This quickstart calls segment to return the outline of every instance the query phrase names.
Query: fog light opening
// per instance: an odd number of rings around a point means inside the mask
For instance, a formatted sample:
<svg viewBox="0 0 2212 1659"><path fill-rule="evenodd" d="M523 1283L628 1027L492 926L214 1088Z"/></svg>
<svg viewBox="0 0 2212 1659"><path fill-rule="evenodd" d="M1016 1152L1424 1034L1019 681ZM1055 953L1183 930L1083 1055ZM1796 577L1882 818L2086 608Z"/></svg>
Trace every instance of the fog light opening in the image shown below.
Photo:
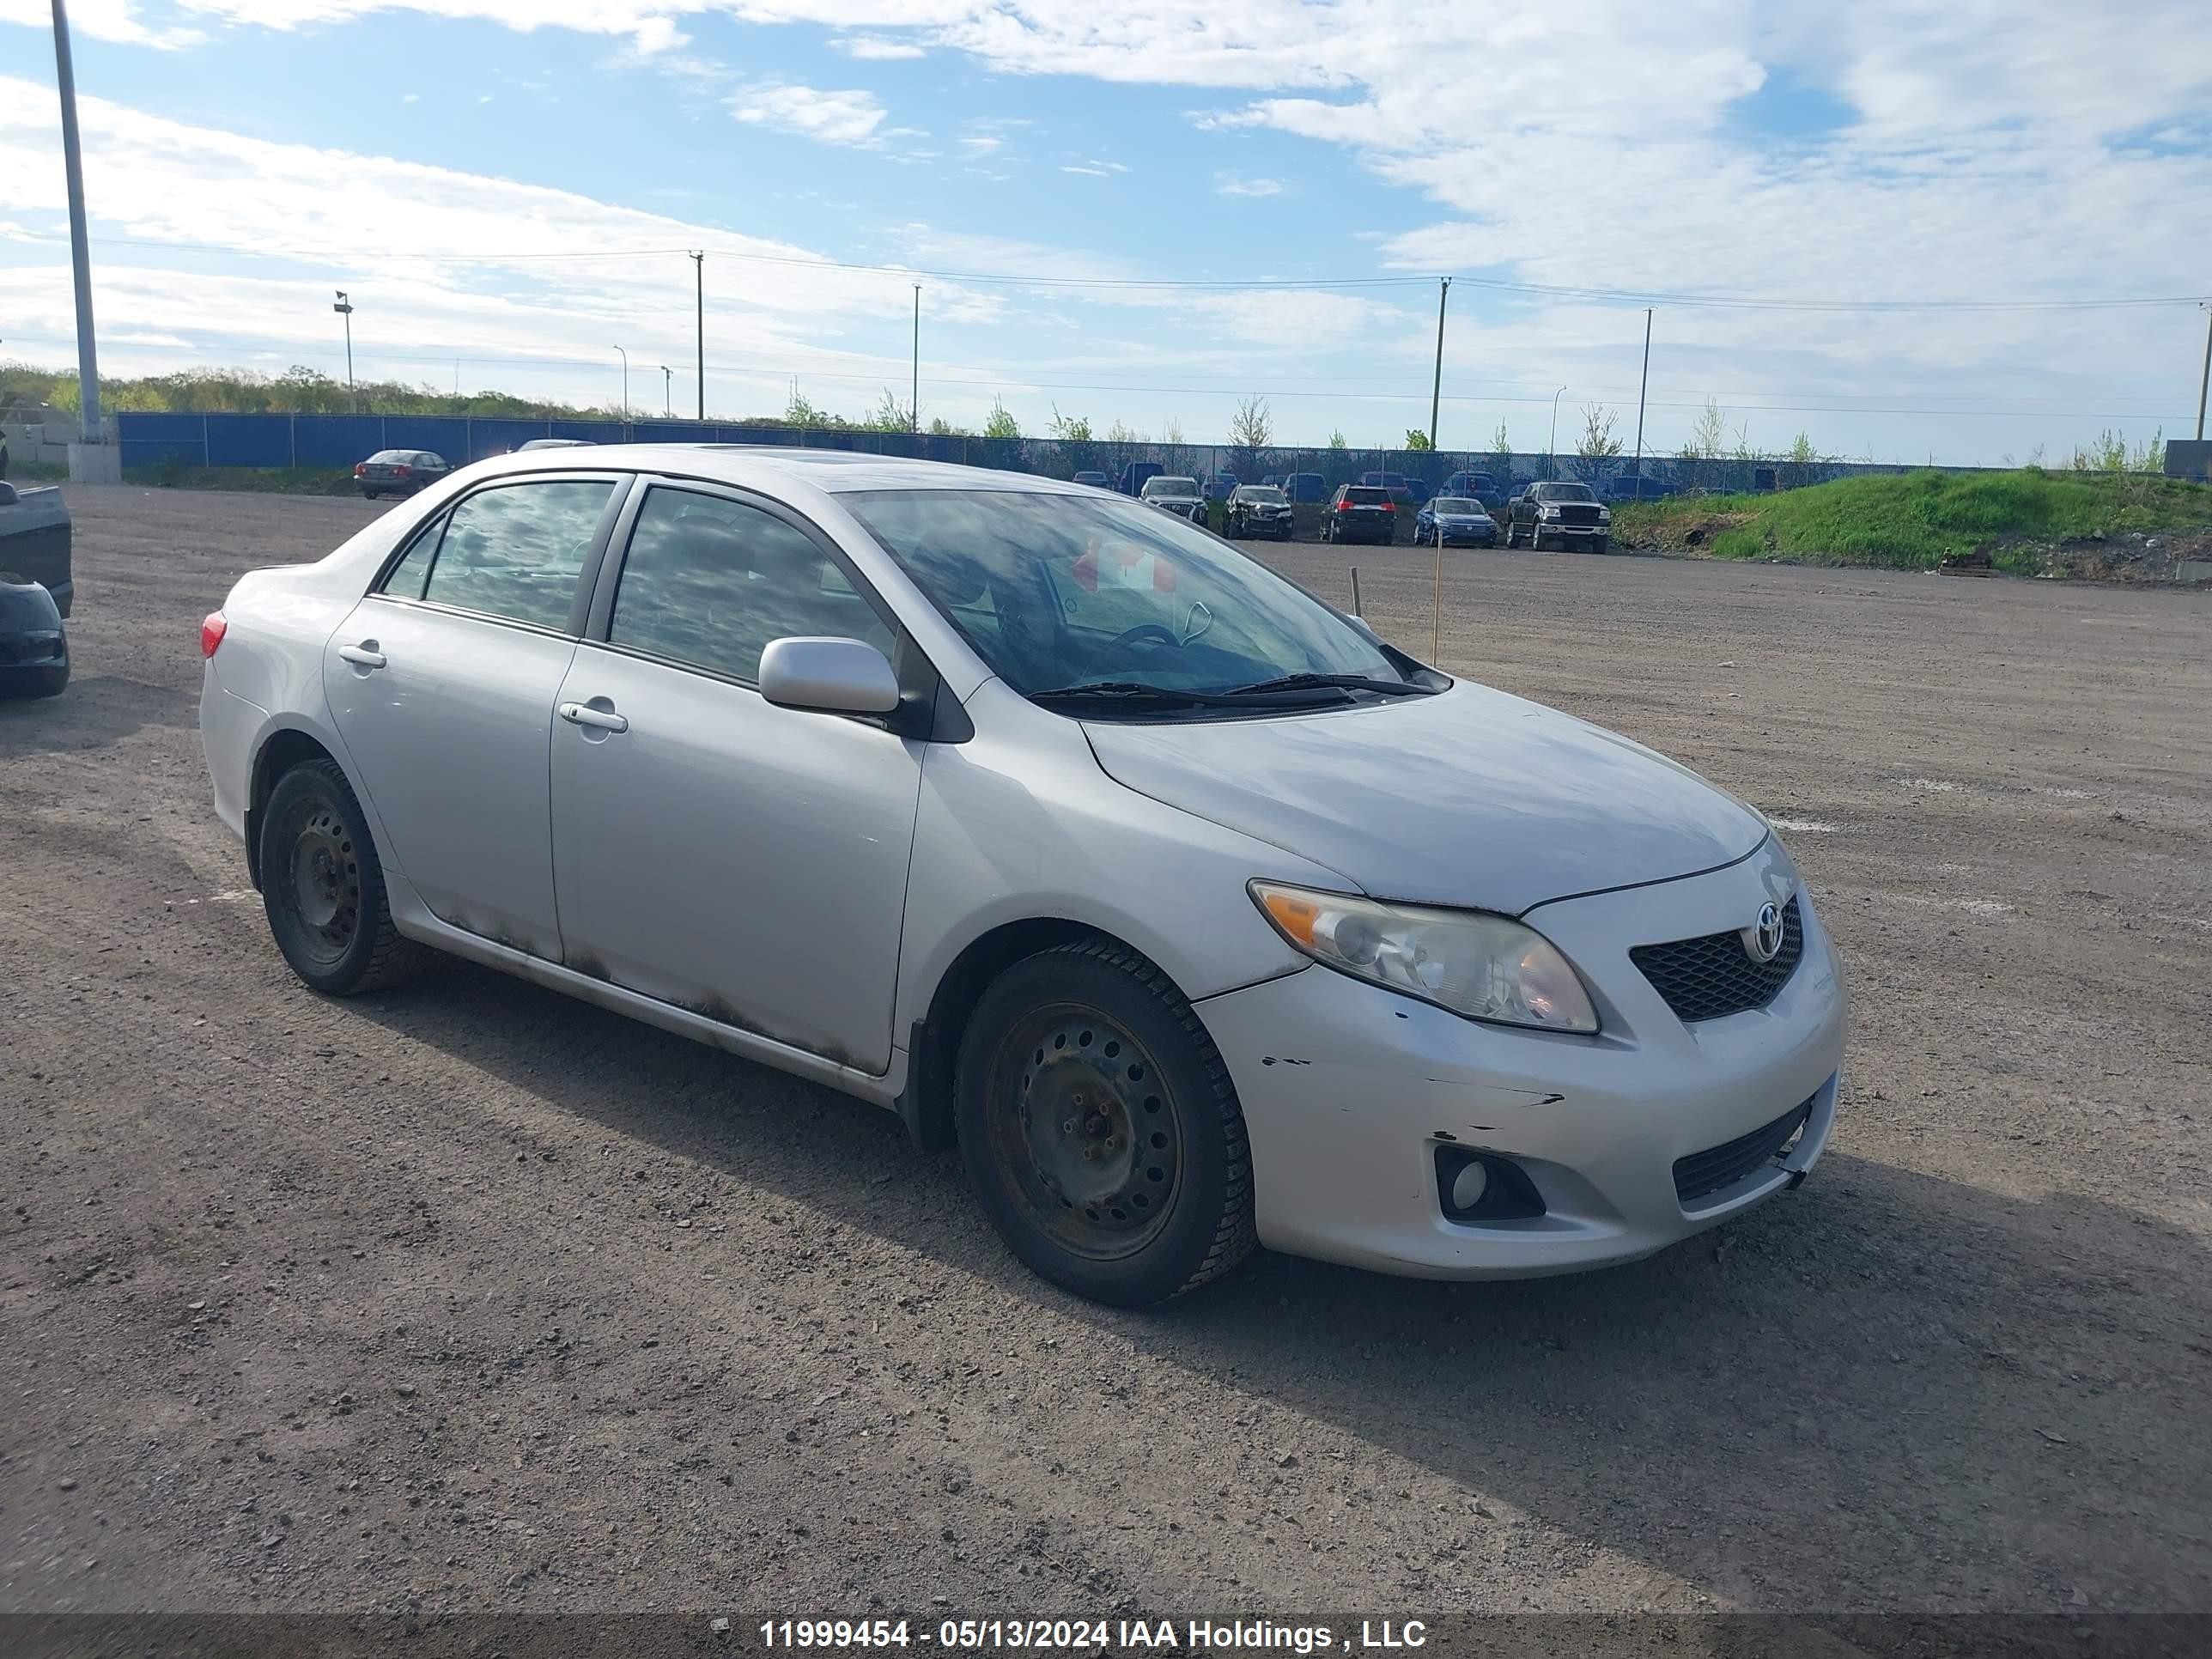
<svg viewBox="0 0 2212 1659"><path fill-rule="evenodd" d="M1474 1152L1462 1147L1437 1144L1434 1148L1439 1204L1445 1218L1452 1222L1478 1224L1530 1218L1544 1215L1547 1207L1528 1173L1512 1159L1498 1154Z"/></svg>

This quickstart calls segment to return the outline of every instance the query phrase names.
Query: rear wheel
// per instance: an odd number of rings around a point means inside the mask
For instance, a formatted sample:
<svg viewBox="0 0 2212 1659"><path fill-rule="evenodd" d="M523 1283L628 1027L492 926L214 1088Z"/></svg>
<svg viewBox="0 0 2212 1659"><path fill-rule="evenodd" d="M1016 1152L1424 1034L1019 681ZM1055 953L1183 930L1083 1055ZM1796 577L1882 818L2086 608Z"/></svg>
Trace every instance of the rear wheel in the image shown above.
<svg viewBox="0 0 2212 1659"><path fill-rule="evenodd" d="M1249 1252L1255 1239L1249 1150L1240 1107L1223 1060L1191 1007L1161 969L1130 950L1101 940L1062 945L1014 964L979 1000L961 1046L955 1083L957 1128L963 1161L981 1206L1016 1255L1036 1273L1079 1295L1116 1305L1143 1305L1170 1297L1223 1273Z"/></svg>
<svg viewBox="0 0 2212 1659"><path fill-rule="evenodd" d="M261 814L259 860L264 908L275 941L296 975L313 989L336 996L359 994L398 984L419 967L423 948L403 938L392 924L379 859L364 815L342 770L331 760L301 762L280 778Z"/></svg>

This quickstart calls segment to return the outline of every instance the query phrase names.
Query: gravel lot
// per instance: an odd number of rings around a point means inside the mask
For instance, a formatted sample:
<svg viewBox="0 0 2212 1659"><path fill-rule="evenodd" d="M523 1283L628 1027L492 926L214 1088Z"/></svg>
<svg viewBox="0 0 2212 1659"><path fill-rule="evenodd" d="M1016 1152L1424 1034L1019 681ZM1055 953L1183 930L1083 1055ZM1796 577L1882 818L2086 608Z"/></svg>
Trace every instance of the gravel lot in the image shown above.
<svg viewBox="0 0 2212 1659"><path fill-rule="evenodd" d="M247 566L319 555L380 509L355 501L79 489L76 682L58 702L0 706L0 1609L708 1608L766 1614L1111 1613L1431 1615L1454 1609L2212 1609L2212 594L1506 552L1448 554L1443 664L1598 720L1674 754L1780 818L1844 951L1857 1001L1844 1111L1830 1158L1799 1193L1651 1261L1595 1276L1477 1288L1392 1281L1268 1255L1167 1311L1133 1316L1075 1303L1018 1270L970 1206L952 1158L915 1158L889 1115L472 967L366 1004L319 1001L282 968L235 848L213 818L197 738L197 621ZM1293 546L1267 555L1338 599L1356 558L1370 619L1427 650L1430 554Z"/></svg>

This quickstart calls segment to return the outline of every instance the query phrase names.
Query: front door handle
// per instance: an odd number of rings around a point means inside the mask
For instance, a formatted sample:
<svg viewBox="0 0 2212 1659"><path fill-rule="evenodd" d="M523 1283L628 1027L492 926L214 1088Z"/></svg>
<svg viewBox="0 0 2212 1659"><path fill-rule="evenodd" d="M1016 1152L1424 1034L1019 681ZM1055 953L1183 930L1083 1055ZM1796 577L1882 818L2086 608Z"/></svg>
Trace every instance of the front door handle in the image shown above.
<svg viewBox="0 0 2212 1659"><path fill-rule="evenodd" d="M557 712L562 719L573 724L613 732L626 732L629 724L627 718L608 708L603 708L585 703L569 702L557 704Z"/></svg>
<svg viewBox="0 0 2212 1659"><path fill-rule="evenodd" d="M340 646L337 652L342 659L356 665L366 668L381 668L386 665L386 658L376 647L376 641L371 639L358 645Z"/></svg>

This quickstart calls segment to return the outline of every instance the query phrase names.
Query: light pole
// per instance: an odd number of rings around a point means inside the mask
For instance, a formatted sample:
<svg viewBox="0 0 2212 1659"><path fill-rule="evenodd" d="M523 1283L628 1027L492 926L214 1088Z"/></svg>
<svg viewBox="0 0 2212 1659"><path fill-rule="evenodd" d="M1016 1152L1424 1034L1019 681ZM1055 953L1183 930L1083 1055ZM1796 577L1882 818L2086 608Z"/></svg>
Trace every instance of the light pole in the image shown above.
<svg viewBox="0 0 2212 1659"><path fill-rule="evenodd" d="M1653 310L1647 307L1647 324L1644 353L1642 379L1639 388L1638 421L1635 465L1633 477L1639 483L1635 499L1640 500L1640 475L1641 458L1644 444L1644 423Z"/></svg>
<svg viewBox="0 0 2212 1659"><path fill-rule="evenodd" d="M1551 435L1547 442L1547 462L1546 470L1547 473L1554 470L1556 439L1556 428L1559 398L1566 388L1563 386L1555 392L1552 416Z"/></svg>
<svg viewBox="0 0 2212 1659"><path fill-rule="evenodd" d="M350 317L354 310L345 290L334 290L337 297L332 310L342 315L344 322L349 410L358 414L358 399L356 389L350 338Z"/></svg>
<svg viewBox="0 0 2212 1659"><path fill-rule="evenodd" d="M672 370L665 364L659 366L664 376L664 419L672 418Z"/></svg>
<svg viewBox="0 0 2212 1659"><path fill-rule="evenodd" d="M2203 441L2206 421L2207 392L2212 390L2212 302L2202 302L2208 314L2207 343L2204 366L2200 380L2200 400L2195 436L2200 441Z"/></svg>
<svg viewBox="0 0 2212 1659"><path fill-rule="evenodd" d="M909 410L910 431L918 434L919 335L919 311L921 287L918 283L914 285L913 374Z"/></svg>
<svg viewBox="0 0 2212 1659"><path fill-rule="evenodd" d="M1441 369L1444 336L1445 309L1451 277L1446 276L1440 279L1439 315L1434 379L1432 385L1431 419L1429 435L1431 451L1435 451L1437 447L1438 408L1440 401Z"/></svg>
<svg viewBox="0 0 2212 1659"><path fill-rule="evenodd" d="M55 45L57 82L62 120L67 202L70 230L80 381L80 444L70 447L70 477L76 482L120 482L118 452L105 445L100 411L87 224L70 36L64 0L52 0L52 18Z"/></svg>
<svg viewBox="0 0 2212 1659"><path fill-rule="evenodd" d="M697 419L703 423L704 418L703 301L703 251L690 253L695 263L695 315L696 331Z"/></svg>
<svg viewBox="0 0 2212 1659"><path fill-rule="evenodd" d="M622 364L623 396L620 413L622 420L628 422L629 409L628 396L629 377L629 368L626 351L618 345L612 348L617 350Z"/></svg>

